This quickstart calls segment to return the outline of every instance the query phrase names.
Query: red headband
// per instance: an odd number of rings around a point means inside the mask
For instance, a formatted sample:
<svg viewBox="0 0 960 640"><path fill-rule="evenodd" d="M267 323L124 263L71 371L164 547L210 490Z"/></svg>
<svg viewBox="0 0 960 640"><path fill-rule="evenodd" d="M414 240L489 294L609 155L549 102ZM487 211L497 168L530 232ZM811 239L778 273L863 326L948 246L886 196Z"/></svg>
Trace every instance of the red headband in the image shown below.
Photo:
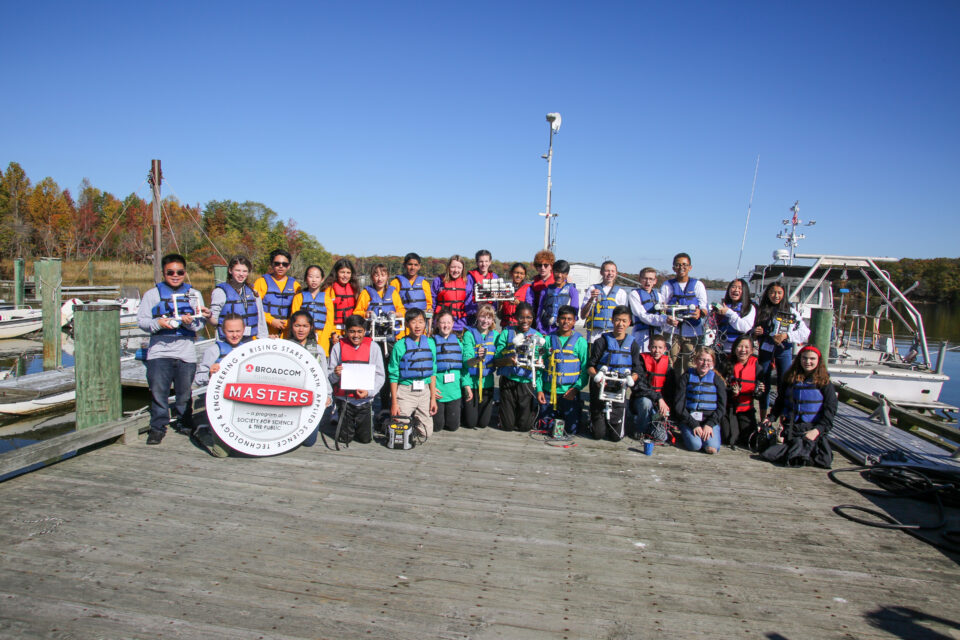
<svg viewBox="0 0 960 640"><path fill-rule="evenodd" d="M799 350L798 357L805 351L812 351L816 353L819 359L823 357L820 351L816 346L812 345L806 345Z"/></svg>

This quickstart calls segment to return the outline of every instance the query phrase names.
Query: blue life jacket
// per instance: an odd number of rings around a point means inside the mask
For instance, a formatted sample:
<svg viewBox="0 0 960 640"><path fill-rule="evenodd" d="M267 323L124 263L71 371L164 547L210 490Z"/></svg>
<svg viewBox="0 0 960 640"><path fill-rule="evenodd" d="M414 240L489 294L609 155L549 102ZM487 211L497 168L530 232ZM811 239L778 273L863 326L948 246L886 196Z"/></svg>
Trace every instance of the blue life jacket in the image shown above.
<svg viewBox="0 0 960 640"><path fill-rule="evenodd" d="M525 381L532 381L533 370L522 367L516 367L511 365L498 368L498 373L502 376L511 376L515 378L525 379ZM512 341L517 333L515 327L510 326L506 332L506 345L502 351L497 356L501 358L514 356L516 353L516 348ZM523 334L528 337L538 333L535 329L531 328Z"/></svg>
<svg viewBox="0 0 960 640"><path fill-rule="evenodd" d="M301 296L301 304L300 309L308 312L312 318L313 324L313 328L317 331L322 331L326 324L327 318L326 291L318 291L315 295L310 293L309 290L303 289L297 295Z"/></svg>
<svg viewBox="0 0 960 640"><path fill-rule="evenodd" d="M258 333L259 315L256 303L257 296L254 290L244 283L240 293L230 284L223 282L216 286L224 292L226 299L219 313L217 335L220 340L225 340L222 326L224 317L229 314L238 314L243 316L245 329L244 330L244 337L256 337Z"/></svg>
<svg viewBox="0 0 960 640"><path fill-rule="evenodd" d="M671 289L671 297L669 301L670 304L679 304L700 306L695 294L695 290L698 280L690 277L686 285L682 290L676 279L671 279L667 281ZM698 327L701 323L701 318L695 320L691 319L684 319L683 322L689 326L694 327Z"/></svg>
<svg viewBox="0 0 960 640"><path fill-rule="evenodd" d="M652 292L648 292L642 289L635 290L646 313L652 314L656 311L655 307L659 300L659 293L655 288ZM648 340L660 329L642 321L635 313L633 316L633 333L638 335L639 338Z"/></svg>
<svg viewBox="0 0 960 640"><path fill-rule="evenodd" d="M458 370L462 369L463 363L462 344L456 334L452 333L445 338L439 335L433 336L437 352L437 369L438 373L453 370Z"/></svg>
<svg viewBox="0 0 960 640"><path fill-rule="evenodd" d="M176 290L171 289L165 282L155 284L160 296L160 301L152 308L152 318L157 319L163 317L174 318L173 294L181 294L177 300L177 310L180 315L188 314L195 315L195 311L189 303L187 294L191 287L188 283L184 283ZM161 329L152 335L160 336L176 335L194 339L197 333L182 324L175 329Z"/></svg>
<svg viewBox="0 0 960 640"><path fill-rule="evenodd" d="M408 336L404 338L406 351L399 361L399 377L404 380L419 380L430 377L433 373L434 361L434 356L429 346L430 337L422 336L416 341Z"/></svg>
<svg viewBox="0 0 960 640"><path fill-rule="evenodd" d="M582 364L574 349L579 341L585 339L578 333L573 333L573 335L567 338L566 344L561 346L560 337L556 335L549 336L550 351L555 364L558 385L569 385L577 382L582 372Z"/></svg>
<svg viewBox="0 0 960 640"><path fill-rule="evenodd" d="M725 341L725 351L728 352L731 350L733 343L741 336L745 334L737 330L733 327L726 315L718 315L717 321L718 331ZM742 311L743 305L742 301L736 304L728 307L742 317L750 312L750 308L744 312Z"/></svg>
<svg viewBox="0 0 960 640"><path fill-rule="evenodd" d="M416 308L426 310L427 305L426 300L426 294L423 288L424 278L418 274L412 283L405 275L398 275L396 278L401 286L399 292L402 301L406 309Z"/></svg>
<svg viewBox="0 0 960 640"><path fill-rule="evenodd" d="M611 287L609 293L603 294L602 285L593 285L599 291L599 295L595 303L591 318L588 322L590 331L609 331L613 329L612 313L617 306L616 297L621 288L615 285Z"/></svg>
<svg viewBox="0 0 960 640"><path fill-rule="evenodd" d="M365 289L369 295L370 301L367 308L368 312L372 312L375 317L382 314L396 313L396 308L393 299L393 295L396 290L394 286L388 285L383 296L379 294L375 287L366 285Z"/></svg>
<svg viewBox="0 0 960 640"><path fill-rule="evenodd" d="M216 343L219 349L219 355L215 362L218 363L235 348L235 347L224 340L217 340Z"/></svg>
<svg viewBox="0 0 960 640"><path fill-rule="evenodd" d="M296 281L291 275L287 277L282 291L273 277L269 274L264 274L263 277L267 286L267 291L264 295L262 301L264 312L269 314L279 319L285 319L289 316L293 297L295 294L295 285Z"/></svg>
<svg viewBox="0 0 960 640"><path fill-rule="evenodd" d="M495 341L498 335L496 331L491 328L485 338L476 327L468 327L467 330L472 334L476 346L483 346L486 350L483 360L484 377L492 376L493 372L492 363L495 357ZM474 377L479 376L479 368L476 366L469 366L469 374Z"/></svg>
<svg viewBox="0 0 960 640"><path fill-rule="evenodd" d="M718 396L714 370L710 370L707 374L702 377L698 376L694 369L690 369L686 389L685 405L688 412L698 411L705 412L711 412L717 410Z"/></svg>
<svg viewBox="0 0 960 640"><path fill-rule="evenodd" d="M799 382L791 385L787 390L785 397L785 413L795 424L804 423L814 423L820 414L823 403L823 392L810 382Z"/></svg>
<svg viewBox="0 0 960 640"><path fill-rule="evenodd" d="M606 348L600 359L600 364L607 366L609 370L621 373L630 373L632 368L632 355L631 351L634 341L634 337L628 333L620 344L614 337L612 332L602 334L606 344Z"/></svg>
<svg viewBox="0 0 960 640"><path fill-rule="evenodd" d="M568 282L559 288L555 283L549 284L544 291L540 301L539 315L540 325L546 330L555 325L559 308L564 305L569 305L571 301L571 292L574 285Z"/></svg>

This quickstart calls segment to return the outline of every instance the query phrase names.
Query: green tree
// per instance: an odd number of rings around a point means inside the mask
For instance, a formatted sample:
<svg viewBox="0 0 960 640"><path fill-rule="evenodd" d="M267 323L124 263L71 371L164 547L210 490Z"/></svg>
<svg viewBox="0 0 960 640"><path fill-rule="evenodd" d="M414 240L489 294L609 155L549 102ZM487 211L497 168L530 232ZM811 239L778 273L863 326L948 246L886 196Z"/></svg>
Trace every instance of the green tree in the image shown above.
<svg viewBox="0 0 960 640"><path fill-rule="evenodd" d="M0 246L7 254L23 257L30 252L30 240L32 231L27 219L28 201L31 191L31 184L21 166L15 162L10 162L5 172L0 172Z"/></svg>

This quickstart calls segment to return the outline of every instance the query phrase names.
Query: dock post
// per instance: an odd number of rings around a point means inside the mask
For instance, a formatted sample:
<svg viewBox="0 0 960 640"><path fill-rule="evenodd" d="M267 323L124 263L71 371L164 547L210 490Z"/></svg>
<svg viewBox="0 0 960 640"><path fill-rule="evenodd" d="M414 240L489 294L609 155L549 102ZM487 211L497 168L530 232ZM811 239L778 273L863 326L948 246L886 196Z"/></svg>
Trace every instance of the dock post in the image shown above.
<svg viewBox="0 0 960 640"><path fill-rule="evenodd" d="M78 305L74 314L76 389L76 429L81 429L120 419L122 415L120 364L120 305L113 303Z"/></svg>
<svg viewBox="0 0 960 640"><path fill-rule="evenodd" d="M94 274L94 262L90 261L87 266L87 278L89 286L93 286Z"/></svg>
<svg viewBox="0 0 960 640"><path fill-rule="evenodd" d="M833 309L813 309L811 316L811 333L809 343L818 348L825 359L825 362L829 360L829 351L831 343L831 335L833 316Z"/></svg>
<svg viewBox="0 0 960 640"><path fill-rule="evenodd" d="M20 308L24 306L24 285L25 263L23 258L17 258L13 260L14 272L14 300L15 308Z"/></svg>
<svg viewBox="0 0 960 640"><path fill-rule="evenodd" d="M224 282L226 282L228 274L226 265L216 265L213 267L214 271L214 281L215 285Z"/></svg>
<svg viewBox="0 0 960 640"><path fill-rule="evenodd" d="M43 359L43 366L44 370L54 369L60 367L62 363L61 334L62 325L61 318L61 305L62 267L60 258L45 258L34 263L35 280L41 293L42 313Z"/></svg>

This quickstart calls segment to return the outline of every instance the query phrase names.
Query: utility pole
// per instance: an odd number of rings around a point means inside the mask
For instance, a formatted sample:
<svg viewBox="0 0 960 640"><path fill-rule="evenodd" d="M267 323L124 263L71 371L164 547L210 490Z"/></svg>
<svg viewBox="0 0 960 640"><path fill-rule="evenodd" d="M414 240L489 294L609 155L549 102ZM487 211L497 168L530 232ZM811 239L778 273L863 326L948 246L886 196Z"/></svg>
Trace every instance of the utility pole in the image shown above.
<svg viewBox="0 0 960 640"><path fill-rule="evenodd" d="M152 188L153 196L153 242L154 264L154 282L162 282L162 272L161 261L162 257L161 238L161 216L160 189L162 181L161 161L157 159L151 160L151 169L147 179Z"/></svg>

